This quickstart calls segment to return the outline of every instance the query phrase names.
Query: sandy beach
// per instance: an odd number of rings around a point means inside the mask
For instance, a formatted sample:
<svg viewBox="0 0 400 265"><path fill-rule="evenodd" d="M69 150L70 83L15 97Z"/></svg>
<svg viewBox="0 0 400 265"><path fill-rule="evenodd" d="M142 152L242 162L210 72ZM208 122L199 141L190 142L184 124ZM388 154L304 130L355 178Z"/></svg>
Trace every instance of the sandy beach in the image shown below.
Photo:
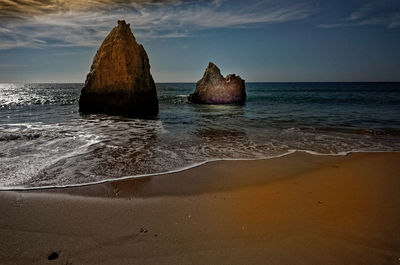
<svg viewBox="0 0 400 265"><path fill-rule="evenodd" d="M298 152L281 158L252 161L217 161L177 173L73 188L26 191L0 191L0 264L227 264L400 264L400 153L356 153L345 156L319 156Z"/></svg>
<svg viewBox="0 0 400 265"><path fill-rule="evenodd" d="M400 0L376 1L258 0L240 1L218 0L185 1L169 0L73 0L0 0L0 265L385 265L400 265L400 34Z"/></svg>

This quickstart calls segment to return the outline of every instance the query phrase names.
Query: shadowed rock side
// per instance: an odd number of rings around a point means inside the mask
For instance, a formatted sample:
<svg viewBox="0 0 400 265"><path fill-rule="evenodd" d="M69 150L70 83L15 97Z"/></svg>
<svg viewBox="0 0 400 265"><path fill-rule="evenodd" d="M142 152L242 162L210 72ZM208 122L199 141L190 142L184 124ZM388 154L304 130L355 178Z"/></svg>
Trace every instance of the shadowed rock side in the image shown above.
<svg viewBox="0 0 400 265"><path fill-rule="evenodd" d="M102 113L118 115L139 116L153 115L158 113L158 101L156 89L150 70L149 60L146 52L142 45L137 43L131 31L130 26L123 21L118 21L118 25L114 28L105 39L94 57L90 72L87 76L85 84L82 90L79 102L79 111L82 113Z"/></svg>
<svg viewBox="0 0 400 265"><path fill-rule="evenodd" d="M245 84L244 80L234 74L229 74L224 78L221 74L219 69L214 63L210 62L202 78L197 83L195 92L188 97L189 101L194 103L215 104L223 104L244 103L245 99L246 99Z"/></svg>

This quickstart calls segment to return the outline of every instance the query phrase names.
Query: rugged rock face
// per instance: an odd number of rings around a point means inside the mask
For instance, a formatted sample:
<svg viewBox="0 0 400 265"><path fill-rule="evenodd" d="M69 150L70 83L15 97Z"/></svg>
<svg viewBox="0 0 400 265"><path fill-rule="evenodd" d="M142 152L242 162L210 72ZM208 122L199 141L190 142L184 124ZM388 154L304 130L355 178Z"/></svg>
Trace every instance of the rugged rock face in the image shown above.
<svg viewBox="0 0 400 265"><path fill-rule="evenodd" d="M188 100L194 103L217 104L221 104L244 103L246 96L245 88L245 84L244 80L234 74L229 74L224 78L221 74L219 69L214 63L210 62L202 78L197 83L195 92L189 96Z"/></svg>
<svg viewBox="0 0 400 265"><path fill-rule="evenodd" d="M137 43L131 31L130 26L123 21L118 21L118 25L114 28L105 39L94 57L90 72L87 76L86 82L81 92L79 103L79 110L83 113L101 113L134 116L152 115L158 113L158 102L156 88L150 72L149 60L147 54L142 45Z"/></svg>

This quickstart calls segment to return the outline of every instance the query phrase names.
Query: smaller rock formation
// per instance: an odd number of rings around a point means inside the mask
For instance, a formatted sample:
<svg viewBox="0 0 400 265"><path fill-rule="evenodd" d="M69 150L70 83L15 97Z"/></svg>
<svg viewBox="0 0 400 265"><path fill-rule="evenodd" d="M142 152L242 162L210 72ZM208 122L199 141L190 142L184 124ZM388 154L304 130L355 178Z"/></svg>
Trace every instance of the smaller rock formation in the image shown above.
<svg viewBox="0 0 400 265"><path fill-rule="evenodd" d="M202 78L197 82L195 91L193 94L189 95L188 100L194 103L215 104L237 104L244 103L245 99L246 99L245 84L244 80L234 74L228 74L225 78L221 75L220 70L214 63L210 62Z"/></svg>
<svg viewBox="0 0 400 265"><path fill-rule="evenodd" d="M105 39L94 57L92 65L79 99L79 109L81 113L101 113L132 116L143 116L152 115L158 113L158 101L156 89L153 79L150 72L150 66L147 54L143 46L137 43L131 31L130 26L123 21L118 21L118 25L114 28Z"/></svg>

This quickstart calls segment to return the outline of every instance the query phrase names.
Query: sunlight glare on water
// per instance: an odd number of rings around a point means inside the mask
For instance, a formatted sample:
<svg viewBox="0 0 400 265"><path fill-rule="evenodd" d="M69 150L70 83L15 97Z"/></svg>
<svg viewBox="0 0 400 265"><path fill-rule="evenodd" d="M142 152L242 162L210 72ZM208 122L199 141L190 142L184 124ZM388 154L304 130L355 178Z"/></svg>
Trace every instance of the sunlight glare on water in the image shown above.
<svg viewBox="0 0 400 265"><path fill-rule="evenodd" d="M247 100L245 105L200 105L187 103L187 96L196 89L194 83L157 84L161 113L154 119L139 119L102 115L80 115L78 111L78 100L82 84L0 84L0 187L34 187L71 185L95 182L119 177L158 173L176 170L214 159L254 159L278 156L294 150L305 150L322 154L344 154L351 151L400 151L400 83L247 83Z"/></svg>

